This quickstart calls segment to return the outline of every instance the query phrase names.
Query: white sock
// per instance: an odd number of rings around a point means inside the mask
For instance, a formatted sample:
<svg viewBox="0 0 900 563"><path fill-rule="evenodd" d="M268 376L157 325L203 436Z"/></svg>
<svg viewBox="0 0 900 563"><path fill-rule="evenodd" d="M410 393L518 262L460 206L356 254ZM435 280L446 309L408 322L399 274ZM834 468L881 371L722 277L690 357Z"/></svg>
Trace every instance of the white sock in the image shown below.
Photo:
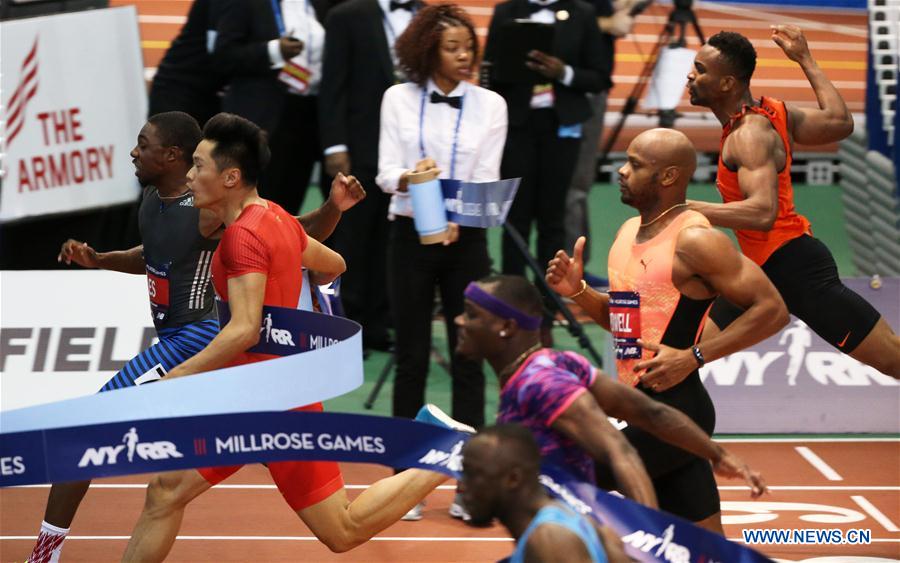
<svg viewBox="0 0 900 563"><path fill-rule="evenodd" d="M43 521L37 542L29 559L29 563L59 563L62 547L65 539L70 530L69 528L60 528Z"/></svg>

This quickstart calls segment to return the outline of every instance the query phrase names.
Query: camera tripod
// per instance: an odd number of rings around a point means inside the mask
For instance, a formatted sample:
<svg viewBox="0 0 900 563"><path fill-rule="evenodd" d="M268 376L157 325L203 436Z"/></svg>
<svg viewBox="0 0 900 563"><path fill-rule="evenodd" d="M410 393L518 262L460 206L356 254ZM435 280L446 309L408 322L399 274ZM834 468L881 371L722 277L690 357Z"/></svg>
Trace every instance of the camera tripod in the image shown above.
<svg viewBox="0 0 900 563"><path fill-rule="evenodd" d="M704 36L692 7L693 0L675 0L673 8L663 29L626 101L618 121L603 147L600 159L600 164L607 162L609 153L620 135L628 116L634 113L638 103L651 80L658 62L660 53L663 48L677 48L686 46L686 25L691 24L701 44L705 44ZM674 124L677 115L675 109L667 109L658 111L660 121L658 126L671 128Z"/></svg>
<svg viewBox="0 0 900 563"><path fill-rule="evenodd" d="M508 222L504 222L503 228L513 241L517 249L534 275L536 284L544 297L544 304L547 314L554 316L557 312L563 316L566 321L566 326L570 334L587 353L597 367L603 367L602 357L593 346L582 326L562 300L547 284L544 278L545 272L530 253L527 243L519 232ZM383 386L395 368L396 362L396 355L393 352L379 375L373 388L364 403L365 409L371 410ZM432 359L446 371L450 373L449 363L432 347Z"/></svg>

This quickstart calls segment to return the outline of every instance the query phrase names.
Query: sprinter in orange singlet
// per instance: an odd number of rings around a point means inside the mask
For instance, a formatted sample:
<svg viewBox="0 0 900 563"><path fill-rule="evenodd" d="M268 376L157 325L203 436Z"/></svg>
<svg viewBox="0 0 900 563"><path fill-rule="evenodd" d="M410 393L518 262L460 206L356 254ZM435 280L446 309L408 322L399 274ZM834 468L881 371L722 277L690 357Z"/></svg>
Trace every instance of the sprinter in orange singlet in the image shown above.
<svg viewBox="0 0 900 563"><path fill-rule="evenodd" d="M583 279L584 236L577 241L572 259L561 249L547 267L547 283L561 295L574 299L596 322L613 333L619 379L684 413L711 436L715 423L714 407L699 377L699 366L737 351L773 335L788 322L787 310L777 291L758 266L738 252L725 234L713 228L701 214L687 209L684 195L697 163L693 145L683 133L668 129L654 129L640 134L628 147L626 164L619 170L622 201L641 212L621 227L609 255L610 293L600 293L587 286ZM631 425L623 431L641 457L654 484L660 508L722 534L718 490L708 461L664 442ZM713 300L721 295L745 310L726 330L698 344L702 322ZM598 486L610 487L610 468L597 464Z"/></svg>
<svg viewBox="0 0 900 563"><path fill-rule="evenodd" d="M900 338L869 303L841 283L834 259L823 243L813 237L809 221L795 210L790 175L793 143L824 144L844 139L853 131L853 119L842 97L813 59L801 30L794 25L772 25L772 40L803 70L817 97L819 108L800 108L769 97L753 98L748 87L756 64L756 52L747 38L735 32L721 32L711 37L698 53L687 81L691 104L710 108L723 125L716 185L725 203L689 202L690 208L703 214L715 226L734 228L743 253L759 265L776 286L790 311L835 348L884 373L900 379ZM719 298L713 308L704 333L704 339L730 323L742 311L733 304Z"/></svg>

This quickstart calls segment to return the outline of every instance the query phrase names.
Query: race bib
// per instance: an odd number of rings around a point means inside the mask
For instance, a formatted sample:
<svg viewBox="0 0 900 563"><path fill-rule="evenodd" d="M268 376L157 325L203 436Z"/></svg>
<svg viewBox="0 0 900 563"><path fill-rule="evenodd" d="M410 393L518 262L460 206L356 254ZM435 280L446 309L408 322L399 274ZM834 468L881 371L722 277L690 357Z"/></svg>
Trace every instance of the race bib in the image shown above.
<svg viewBox="0 0 900 563"><path fill-rule="evenodd" d="M151 312L154 323L162 323L167 317L170 304L169 295L169 272L171 263L157 266L146 263L146 271Z"/></svg>
<svg viewBox="0 0 900 563"><path fill-rule="evenodd" d="M609 291L610 326L616 353L616 359L642 359L642 349L637 342L641 335L640 296L637 292L617 291Z"/></svg>

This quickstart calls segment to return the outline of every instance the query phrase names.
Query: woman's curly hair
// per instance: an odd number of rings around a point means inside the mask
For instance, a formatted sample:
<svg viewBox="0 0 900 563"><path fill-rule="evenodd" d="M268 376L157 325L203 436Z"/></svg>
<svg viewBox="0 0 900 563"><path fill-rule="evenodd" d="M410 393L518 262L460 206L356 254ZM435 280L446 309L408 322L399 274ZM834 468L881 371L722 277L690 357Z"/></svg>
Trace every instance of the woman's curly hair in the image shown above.
<svg viewBox="0 0 900 563"><path fill-rule="evenodd" d="M423 86L440 65L439 50L442 31L450 27L467 27L473 41L473 67L478 62L479 46L473 23L463 9L454 4L427 5L418 11L406 29L395 41L395 51L401 68L410 80Z"/></svg>

